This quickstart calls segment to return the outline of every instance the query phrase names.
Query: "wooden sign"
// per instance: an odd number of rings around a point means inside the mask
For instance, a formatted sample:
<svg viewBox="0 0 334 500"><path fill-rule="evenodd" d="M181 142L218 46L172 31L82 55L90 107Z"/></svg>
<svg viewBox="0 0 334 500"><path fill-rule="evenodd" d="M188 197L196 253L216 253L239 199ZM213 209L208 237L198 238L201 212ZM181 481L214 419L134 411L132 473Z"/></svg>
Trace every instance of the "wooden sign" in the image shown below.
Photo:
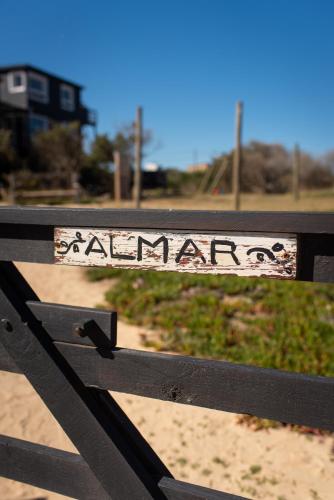
<svg viewBox="0 0 334 500"><path fill-rule="evenodd" d="M294 279L296 274L296 253L297 247L296 236L292 235L245 233L236 233L202 234L180 232L176 233L155 231L77 228L55 228L55 263L60 264L88 266L103 266L119 268L144 269L212 274L232 274L242 276L264 276L282 279Z"/></svg>

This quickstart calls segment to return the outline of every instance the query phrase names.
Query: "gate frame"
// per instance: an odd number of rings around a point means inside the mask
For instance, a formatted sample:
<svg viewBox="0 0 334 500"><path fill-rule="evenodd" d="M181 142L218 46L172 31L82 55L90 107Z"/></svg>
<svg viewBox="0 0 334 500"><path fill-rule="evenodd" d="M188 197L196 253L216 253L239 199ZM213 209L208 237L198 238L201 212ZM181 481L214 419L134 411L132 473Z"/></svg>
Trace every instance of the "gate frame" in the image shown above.
<svg viewBox="0 0 334 500"><path fill-rule="evenodd" d="M177 481L107 391L112 390L238 413L250 413L258 416L334 430L334 378L306 375L217 361L116 348L116 315L88 309L42 303L11 261L54 263L54 228L58 226L186 231L216 231L296 234L298 243L297 280L334 282L334 213L254 212L250 213L191 211L71 209L57 208L1 207L0 211L0 347L0 369L24 374L79 451L79 455L4 436L0 437L0 475L78 498L152 499L237 499L241 497ZM55 317L61 326L55 328Z"/></svg>

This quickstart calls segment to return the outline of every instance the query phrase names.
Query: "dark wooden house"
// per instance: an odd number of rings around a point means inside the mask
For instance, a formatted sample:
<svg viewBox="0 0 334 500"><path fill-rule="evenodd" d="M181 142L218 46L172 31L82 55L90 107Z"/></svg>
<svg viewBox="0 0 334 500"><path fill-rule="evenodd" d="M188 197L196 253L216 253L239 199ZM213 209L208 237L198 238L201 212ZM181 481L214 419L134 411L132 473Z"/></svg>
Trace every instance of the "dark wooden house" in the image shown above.
<svg viewBox="0 0 334 500"><path fill-rule="evenodd" d="M0 67L0 128L11 129L13 145L20 156L25 156L29 155L31 139L35 133L49 128L54 124L66 124L72 122L78 122L80 126L89 125L96 126L96 114L82 105L81 97L82 86L54 75L30 65L25 64Z"/></svg>

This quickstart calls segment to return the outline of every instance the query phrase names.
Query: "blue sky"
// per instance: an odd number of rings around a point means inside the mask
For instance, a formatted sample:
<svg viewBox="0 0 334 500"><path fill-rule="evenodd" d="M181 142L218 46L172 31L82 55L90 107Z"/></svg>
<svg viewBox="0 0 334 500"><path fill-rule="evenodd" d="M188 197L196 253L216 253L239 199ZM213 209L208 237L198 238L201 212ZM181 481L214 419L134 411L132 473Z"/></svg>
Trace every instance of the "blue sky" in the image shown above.
<svg viewBox="0 0 334 500"><path fill-rule="evenodd" d="M196 159L201 162L233 147L235 101L243 99L245 108L243 141L256 139L268 142L280 142L291 148L296 141L307 151L318 155L334 147L334 38L333 34L334 6L332 1L284 0L179 0L157 1L59 0L52 2L33 0L17 2L0 0L0 65L27 62L83 84L85 88L83 95L85 104L99 112L99 132L113 134L119 127L133 121L137 104L144 107L144 126L153 130L156 146L146 159L168 166L184 166Z"/></svg>

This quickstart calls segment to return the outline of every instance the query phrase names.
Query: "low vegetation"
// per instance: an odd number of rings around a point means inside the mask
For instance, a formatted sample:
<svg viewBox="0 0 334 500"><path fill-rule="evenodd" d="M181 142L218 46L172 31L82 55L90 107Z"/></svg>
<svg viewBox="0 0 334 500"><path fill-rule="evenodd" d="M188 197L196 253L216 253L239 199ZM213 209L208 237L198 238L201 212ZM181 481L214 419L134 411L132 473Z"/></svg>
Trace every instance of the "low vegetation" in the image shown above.
<svg viewBox="0 0 334 500"><path fill-rule="evenodd" d="M115 283L106 295L108 303L131 322L156 329L159 333L155 342L156 348L198 356L223 359L235 362L320 375L334 375L334 286L310 283L229 277L112 269L92 269L88 271L89 280L116 278Z"/></svg>

